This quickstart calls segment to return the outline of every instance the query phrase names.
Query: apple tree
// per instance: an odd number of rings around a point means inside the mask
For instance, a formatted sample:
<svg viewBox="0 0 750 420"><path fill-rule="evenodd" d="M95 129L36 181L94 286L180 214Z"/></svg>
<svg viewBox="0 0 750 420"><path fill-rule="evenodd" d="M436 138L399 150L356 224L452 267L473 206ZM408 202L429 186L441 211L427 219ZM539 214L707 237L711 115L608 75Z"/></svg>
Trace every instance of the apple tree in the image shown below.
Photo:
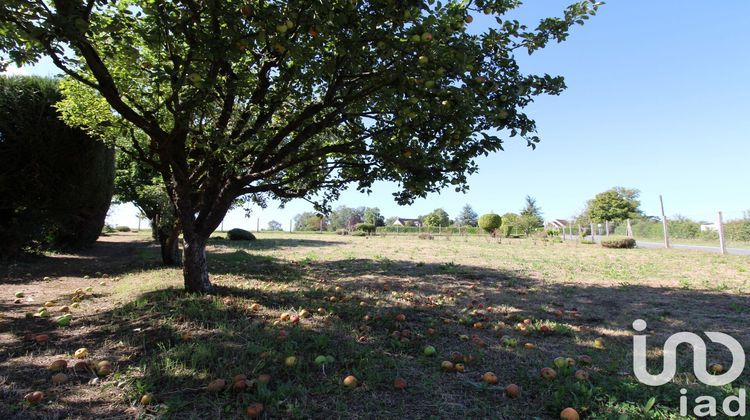
<svg viewBox="0 0 750 420"><path fill-rule="evenodd" d="M521 2L504 0L327 0L303 1L221 0L4 0L0 5L0 54L22 66L48 56L71 82L66 120L93 131L116 130L136 135L125 136L138 160L154 168L162 179L184 236L184 278L186 290L202 292L211 290L205 251L207 241L237 197L245 195L260 205L272 200L308 199L324 210L348 183L367 193L375 181L388 180L397 183L396 201L405 204L448 186L465 191L467 175L477 171L475 158L502 149L502 137L518 137L535 147L535 122L522 111L539 94L559 94L565 87L561 76L523 74L515 58L519 52L533 53L553 41L564 41L573 25L581 24L598 10L595 0L577 1L559 17L546 18L531 28L507 16ZM472 28L473 17L484 13L492 24L485 28Z"/></svg>

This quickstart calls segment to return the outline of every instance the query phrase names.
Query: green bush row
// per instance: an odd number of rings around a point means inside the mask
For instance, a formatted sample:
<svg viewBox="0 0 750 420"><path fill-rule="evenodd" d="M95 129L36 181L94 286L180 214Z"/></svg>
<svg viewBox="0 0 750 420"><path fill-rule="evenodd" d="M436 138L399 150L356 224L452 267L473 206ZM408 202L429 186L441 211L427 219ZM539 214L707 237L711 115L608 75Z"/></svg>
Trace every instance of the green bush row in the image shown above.
<svg viewBox="0 0 750 420"><path fill-rule="evenodd" d="M605 248L631 249L636 247L636 240L632 238L622 237L609 237L601 239L601 246Z"/></svg>

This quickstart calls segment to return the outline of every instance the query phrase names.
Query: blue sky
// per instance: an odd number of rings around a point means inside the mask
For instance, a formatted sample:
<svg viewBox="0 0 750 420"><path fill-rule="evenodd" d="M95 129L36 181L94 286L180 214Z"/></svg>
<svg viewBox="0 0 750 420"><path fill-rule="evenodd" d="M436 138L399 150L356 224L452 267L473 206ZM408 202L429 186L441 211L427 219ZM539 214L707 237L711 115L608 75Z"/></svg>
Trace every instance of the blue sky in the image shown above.
<svg viewBox="0 0 750 420"><path fill-rule="evenodd" d="M567 218L577 213L593 195L617 185L641 189L642 207L647 214L659 214L659 194L663 194L667 215L680 214L697 219L714 220L717 210L723 210L727 218L736 218L750 208L748 162L750 153L750 85L747 78L750 61L750 25L746 25L750 2L743 0L708 2L669 0L611 0L585 26L574 28L567 42L552 45L530 57L518 57L525 72L565 76L568 89L559 97L540 97L526 112L536 119L542 143L533 151L520 141L507 141L504 151L479 160L480 172L469 178L470 192L464 195L447 190L404 208L392 201L393 184L379 182L370 196L350 190L343 193L338 205L379 207L385 216L417 217L441 206L454 217L463 205L470 204L478 213L519 211L527 194L535 197L547 218ZM249 220L241 210L230 213L225 220L225 228L242 227L255 229L258 217L262 228L271 220L281 221L287 228L290 219L299 212L311 210L310 204L300 200L279 209L273 203L267 210L256 209ZM517 13L520 20L533 24L542 16L558 15L571 0L528 1ZM110 223L137 225L132 207L113 208ZM46 75L56 73L48 62L20 72ZM492 23L477 14L472 27L478 31Z"/></svg>

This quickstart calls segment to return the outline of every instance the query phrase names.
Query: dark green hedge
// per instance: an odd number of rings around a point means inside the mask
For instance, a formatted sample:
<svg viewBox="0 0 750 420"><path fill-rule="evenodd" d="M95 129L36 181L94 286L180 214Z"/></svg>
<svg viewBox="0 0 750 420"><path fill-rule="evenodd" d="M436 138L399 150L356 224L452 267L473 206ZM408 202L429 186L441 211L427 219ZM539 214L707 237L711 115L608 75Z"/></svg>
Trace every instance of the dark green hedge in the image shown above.
<svg viewBox="0 0 750 420"><path fill-rule="evenodd" d="M0 238L0 256L12 256L25 249L43 247L66 248L78 248L93 244L101 232L111 199L114 174L114 154L111 148L93 139L80 129L70 127L61 121L54 106L61 98L55 80L37 77L0 77Z"/></svg>
<svg viewBox="0 0 750 420"><path fill-rule="evenodd" d="M608 238L602 238L601 243L602 247L609 248L631 249L636 247L636 240L632 238L623 238L612 237Z"/></svg>

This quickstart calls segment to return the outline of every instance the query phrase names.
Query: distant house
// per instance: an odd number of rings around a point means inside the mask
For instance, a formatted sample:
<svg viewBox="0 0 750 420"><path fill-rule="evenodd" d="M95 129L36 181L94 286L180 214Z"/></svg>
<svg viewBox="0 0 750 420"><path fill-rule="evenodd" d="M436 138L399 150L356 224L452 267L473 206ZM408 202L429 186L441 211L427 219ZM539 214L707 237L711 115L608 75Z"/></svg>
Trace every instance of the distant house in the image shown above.
<svg viewBox="0 0 750 420"><path fill-rule="evenodd" d="M545 228L548 229L558 229L567 228L571 222L567 220L563 219L553 219L555 220L547 221L545 224Z"/></svg>
<svg viewBox="0 0 750 420"><path fill-rule="evenodd" d="M420 227L422 226L422 222L418 219L413 219L403 218L397 217L393 223L394 226L413 226Z"/></svg>
<svg viewBox="0 0 750 420"><path fill-rule="evenodd" d="M717 232L718 231L718 227L716 223L711 223L713 224L701 224L700 227L700 231L703 232L708 232L713 231Z"/></svg>

